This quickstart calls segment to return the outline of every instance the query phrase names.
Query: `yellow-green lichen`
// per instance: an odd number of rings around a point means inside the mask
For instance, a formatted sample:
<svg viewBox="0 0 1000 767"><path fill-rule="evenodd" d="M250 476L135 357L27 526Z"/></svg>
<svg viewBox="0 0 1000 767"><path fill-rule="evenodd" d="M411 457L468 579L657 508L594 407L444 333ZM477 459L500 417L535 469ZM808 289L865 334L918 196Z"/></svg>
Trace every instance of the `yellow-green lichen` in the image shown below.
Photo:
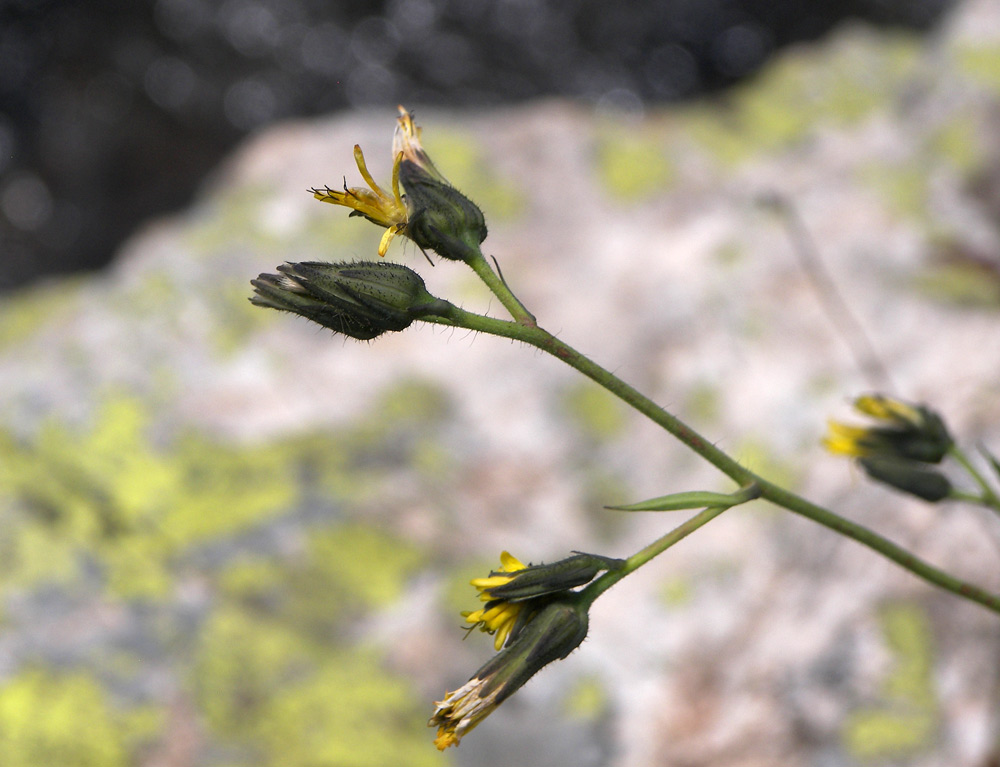
<svg viewBox="0 0 1000 767"><path fill-rule="evenodd" d="M748 437L742 441L734 452L741 465L777 484L793 490L798 486L801 480L802 471L801 467L786 460L772 447L764 440Z"/></svg>
<svg viewBox="0 0 1000 767"><path fill-rule="evenodd" d="M70 279L63 279L4 296L0 302L0 351L36 334L46 325L56 319L64 317L78 305L81 281Z"/></svg>
<svg viewBox="0 0 1000 767"><path fill-rule="evenodd" d="M980 167L985 159L985 150L978 134L977 122L972 114L952 114L944 125L931 136L928 151L931 156L945 158L962 176L968 176Z"/></svg>
<svg viewBox="0 0 1000 767"><path fill-rule="evenodd" d="M203 211L197 218L191 217L186 223L183 243L197 256L229 252L241 248L244 243L256 250L264 246L278 252L283 244L281 239L272 236L262 224L261 208L274 194L266 184L259 183L229 188L203 201ZM304 189L303 198L308 197Z"/></svg>
<svg viewBox="0 0 1000 767"><path fill-rule="evenodd" d="M664 582L660 589L660 597L664 605L671 608L677 608L689 604L693 598L693 590L691 582L689 578L682 576L676 576Z"/></svg>
<svg viewBox="0 0 1000 767"><path fill-rule="evenodd" d="M1000 45L994 44L988 45L966 45L957 49L956 58L959 68L967 74L990 88L1000 95Z"/></svg>
<svg viewBox="0 0 1000 767"><path fill-rule="evenodd" d="M216 351L224 357L245 350L252 334L278 320L281 313L273 311L267 311L250 303L249 299L252 294L252 288L247 277L243 275L235 279L222 280L214 286L212 308L217 316L217 320L212 327L211 340Z"/></svg>
<svg viewBox="0 0 1000 767"><path fill-rule="evenodd" d="M706 382L694 384L687 393L684 410L690 417L702 424L711 425L717 423L720 416L722 407L720 393L717 387Z"/></svg>
<svg viewBox="0 0 1000 767"><path fill-rule="evenodd" d="M359 612L389 605L403 594L407 579L424 563L424 556L417 548L393 535L361 524L348 523L331 528L312 528L303 542L303 549L290 556L265 558L244 555L219 573L220 593L228 600L262 619L296 627L299 632L312 637L329 637L342 630L345 621L357 616Z"/></svg>
<svg viewBox="0 0 1000 767"><path fill-rule="evenodd" d="M438 384L424 379L414 378L404 378L399 380L380 394L377 401L373 407L369 421L381 428L390 428L420 426L441 421L450 411L450 404L447 392Z"/></svg>
<svg viewBox="0 0 1000 767"><path fill-rule="evenodd" d="M204 629L192 681L199 707L211 732L223 740L238 743L252 752L246 763L279 767L337 767L341 765L427 765L434 756L425 722L427 714L408 683L384 670L372 652L339 646L328 639L310 640L290 626L235 609L218 609Z"/></svg>
<svg viewBox="0 0 1000 767"><path fill-rule="evenodd" d="M744 260L747 253L746 244L731 240L723 243L716 247L712 253L715 263L724 268L734 267L740 265Z"/></svg>
<svg viewBox="0 0 1000 767"><path fill-rule="evenodd" d="M201 629L198 652L194 663L192 684L199 707L211 732L226 738L253 739L262 724L266 706L289 684L314 674L324 651L323 646L309 640L290 626L230 607L219 606Z"/></svg>
<svg viewBox="0 0 1000 767"><path fill-rule="evenodd" d="M398 537L361 524L353 524L334 528L324 532L311 535L308 544L307 559L319 578L328 584L327 594L343 603L371 607L384 606L397 599L402 592L406 580L423 561L423 555L414 547Z"/></svg>
<svg viewBox="0 0 1000 767"><path fill-rule="evenodd" d="M59 675L37 669L26 669L6 681L0 688L0 762L6 767L39 767L44 764L62 767L126 767L136 763L136 748L142 741L151 737L161 724L161 717L154 709L139 709L126 713L111 705L105 692L95 680L81 673Z"/></svg>
<svg viewBox="0 0 1000 767"><path fill-rule="evenodd" d="M753 157L792 145L806 138L817 129L828 126L848 127L856 124L897 97L918 61L920 42L915 36L875 34L858 29L840 36L827 46L789 51L764 68L754 80L726 96L722 102L701 102L681 111L682 130L725 166L735 165Z"/></svg>
<svg viewBox="0 0 1000 767"><path fill-rule="evenodd" d="M599 679L590 677L577 680L565 696L564 709L567 716L574 719L586 721L595 721L605 716L609 705L609 697L605 688Z"/></svg>
<svg viewBox="0 0 1000 767"><path fill-rule="evenodd" d="M422 138L423 144L435 165L454 187L474 201L483 211L488 221L495 219L511 219L521 214L525 205L525 195L513 182L498 175L487 158L488 136L471 137L441 124L436 124L423 130Z"/></svg>
<svg viewBox="0 0 1000 767"><path fill-rule="evenodd" d="M419 699L408 682L384 670L373 654L356 650L332 655L320 665L315 674L290 686L265 705L258 733L259 741L268 758L265 764L275 767L383 767L387 765L402 767L432 767L441 763L440 755L431 747L432 732L426 724L430 704Z"/></svg>
<svg viewBox="0 0 1000 767"><path fill-rule="evenodd" d="M295 496L294 463L280 445L245 449L222 445L197 436L183 436L170 446L154 446L148 433L150 414L136 398L112 396L100 406L89 429L70 428L53 420L43 426L32 444L20 444L8 436L0 439L0 447L6 458L0 464L0 496L18 512L7 527L10 559L1 570L6 581L24 586L41 581L70 581L85 556L92 557L103 567L110 592L123 596L163 596L170 587L172 559L189 546L245 530L266 519L285 513Z"/></svg>
<svg viewBox="0 0 1000 767"><path fill-rule="evenodd" d="M1000 276L987 264L956 258L940 257L926 267L915 277L914 286L922 294L935 301L958 307L974 309L1000 309Z"/></svg>
<svg viewBox="0 0 1000 767"><path fill-rule="evenodd" d="M865 761L903 757L918 752L931 745L938 724L937 701L933 680L934 649L929 623L922 610L911 605L895 604L881 610L880 621L885 641L893 657L893 666L883 683L880 700L877 704L853 711L844 722L842 736L846 750L855 758Z"/></svg>
<svg viewBox="0 0 1000 767"><path fill-rule="evenodd" d="M883 201L887 209L899 216L926 221L929 184L927 164L921 160L913 160L906 164L887 165L883 163L875 163L864 166L859 169L860 180L874 190Z"/></svg>
<svg viewBox="0 0 1000 767"><path fill-rule="evenodd" d="M588 381L583 381L568 387L562 398L564 412L576 427L595 443L612 440L623 432L627 424L624 407L619 400L603 389L594 385Z"/></svg>
<svg viewBox="0 0 1000 767"><path fill-rule="evenodd" d="M630 526L630 514L605 509L605 505L614 505L623 503L622 499L634 497L633 490L619 473L600 460L593 460L588 456L581 465L576 468L579 504L600 540L611 541L623 530Z"/></svg>
<svg viewBox="0 0 1000 767"><path fill-rule="evenodd" d="M598 147L597 166L600 176L601 185L608 197L615 201L626 204L633 201L645 198L670 186L675 176L675 172L665 153L663 139L652 136L641 136L625 130L619 130L603 138Z"/></svg>

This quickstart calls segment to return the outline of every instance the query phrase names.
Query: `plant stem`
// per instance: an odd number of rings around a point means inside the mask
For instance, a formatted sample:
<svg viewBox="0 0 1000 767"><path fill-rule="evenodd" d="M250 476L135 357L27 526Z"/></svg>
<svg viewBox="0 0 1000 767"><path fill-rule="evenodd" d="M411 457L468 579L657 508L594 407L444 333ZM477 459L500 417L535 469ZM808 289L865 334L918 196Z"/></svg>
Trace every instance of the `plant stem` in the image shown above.
<svg viewBox="0 0 1000 767"><path fill-rule="evenodd" d="M803 498L761 477L744 467L689 426L623 381L540 327L495 319L464 311L452 304L441 319L426 318L430 321L462 327L524 342L553 356L587 376L660 426L740 485L759 484L761 497L865 545L930 583L1000 614L1000 596L954 577L936 568L876 533Z"/></svg>
<svg viewBox="0 0 1000 767"><path fill-rule="evenodd" d="M984 476L976 469L974 465L965 453L957 446L953 444L949 449L949 453L966 471L981 489L981 496L974 498L974 501L1000 512L1000 499L986 480Z"/></svg>
<svg viewBox="0 0 1000 767"><path fill-rule="evenodd" d="M619 581L722 513L731 507L708 507L652 543L629 557L622 568L605 573L580 592L580 598L588 607L598 597Z"/></svg>
<svg viewBox="0 0 1000 767"><path fill-rule="evenodd" d="M477 250L475 256L466 262L501 302L515 320L520 324L528 326L536 326L536 319L510 290L505 283L500 275L492 269L481 252Z"/></svg>

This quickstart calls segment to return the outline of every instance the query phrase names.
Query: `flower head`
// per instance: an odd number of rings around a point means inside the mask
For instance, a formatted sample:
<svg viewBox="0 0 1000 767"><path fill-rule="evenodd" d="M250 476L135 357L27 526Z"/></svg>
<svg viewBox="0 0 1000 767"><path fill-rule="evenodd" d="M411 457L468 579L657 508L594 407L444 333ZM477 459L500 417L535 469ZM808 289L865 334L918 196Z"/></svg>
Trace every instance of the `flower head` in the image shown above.
<svg viewBox="0 0 1000 767"><path fill-rule="evenodd" d="M831 421L824 444L831 452L860 458L881 457L892 457L927 463L938 463L952 446L952 440L941 417L923 405L912 405L880 394L859 396L854 403L855 409L875 420L877 425L862 427Z"/></svg>
<svg viewBox="0 0 1000 767"><path fill-rule="evenodd" d="M351 216L361 216L374 223L387 228L381 239L378 251L379 256L385 256L392 239L399 234L405 234L407 226L407 209L400 192L399 175L402 153L396 153L393 165L391 187L391 194L380 187L368 171L363 153L359 145L354 146L354 155L359 170L369 188L357 187L348 188L345 179L343 192L329 187L309 189L317 200L351 208Z"/></svg>
<svg viewBox="0 0 1000 767"><path fill-rule="evenodd" d="M364 262L342 263L301 262L284 264L277 267L278 274L262 274L250 283L255 287L255 294L250 300L254 305L296 313L335 331L360 340L368 340L389 331L399 331L406 328L417 318L434 314L442 303L426 291L423 279L414 271L403 265L389 262Z"/></svg>
<svg viewBox="0 0 1000 767"><path fill-rule="evenodd" d="M478 627L482 631L495 636L494 645L498 651L502 648L521 615L523 604L493 598L490 593L491 589L508 583L513 579L512 573L525 569L525 565L505 550L501 555L501 569L493 572L487 577L474 579L469 582L478 589L480 599L487 604L479 610L462 612L463 616L470 625L470 629Z"/></svg>
<svg viewBox="0 0 1000 767"><path fill-rule="evenodd" d="M393 238L398 235L406 235L421 248L433 250L443 257L458 260L466 260L478 253L478 246L486 236L486 224L481 210L452 186L436 168L420 142L421 130L414 122L410 113L401 106L393 141L393 164L390 191L383 189L369 173L361 147L355 144L354 153L358 168L368 187L348 187L345 179L343 191L326 187L309 189L317 200L351 208L351 216L361 216L380 226L386 227L378 249L379 255L384 257Z"/></svg>
<svg viewBox="0 0 1000 767"><path fill-rule="evenodd" d="M479 598L486 603L481 609L462 613L470 627L495 635L494 648L499 651L508 640L514 640L520 630L534 614L552 599L588 582L600 571L620 568L624 561L596 555L579 553L551 564L525 565L505 550L501 555L501 569L490 573L488 577L474 579L469 582L479 590Z"/></svg>
<svg viewBox="0 0 1000 767"><path fill-rule="evenodd" d="M859 397L854 402L855 409L875 420L874 426L857 426L831 421L823 444L832 452L857 458L860 466L870 478L906 493L933 502L947 498L953 489L951 483L945 475L928 465L940 462L952 447L952 439L941 417L925 406L906 403L883 395L872 394Z"/></svg>
<svg viewBox="0 0 1000 767"><path fill-rule="evenodd" d="M439 750L458 744L461 738L476 726L509 696L526 683L528 679L549 663L566 657L581 643L587 634L588 622L587 607L570 599L559 599L549 602L527 623L516 639L491 659L462 687L447 694L443 700L435 703L436 710L427 724L438 728L435 744Z"/></svg>

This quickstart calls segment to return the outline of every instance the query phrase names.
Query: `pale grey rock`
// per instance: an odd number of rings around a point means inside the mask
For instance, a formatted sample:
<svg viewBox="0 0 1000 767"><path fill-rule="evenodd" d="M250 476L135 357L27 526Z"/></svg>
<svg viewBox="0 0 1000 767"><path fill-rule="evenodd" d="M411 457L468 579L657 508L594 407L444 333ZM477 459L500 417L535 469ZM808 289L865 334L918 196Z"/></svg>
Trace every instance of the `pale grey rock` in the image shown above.
<svg viewBox="0 0 1000 767"><path fill-rule="evenodd" d="M484 247L543 325L677 413L747 464L982 586L999 591L997 520L981 510L911 501L877 487L820 447L826 417L849 418L846 402L869 388L819 304L780 224L756 203L761 194L778 193L793 201L837 284L873 341L902 396L938 407L964 443L1000 447L998 304L969 304L968 271L934 271L945 248L987 255L998 278L999 220L969 193L972 178L996 170L1000 14L994 2L967 2L940 38L923 44L849 28L822 48L794 52L725 104L617 118L558 101L476 113L415 110L438 167L483 206L491 231ZM286 260L374 258L380 232L305 194L308 186L358 182L351 147L361 144L377 179L387 179L394 113L387 110L280 126L253 138L221 169L193 209L137 233L108 272L70 288L33 329L3 343L0 366L5 428L29 442L47 419L85 426L108 391L128 391L149 407L152 439L164 443L191 427L233 445L255 444L378 417L379 395L404 378L430 382L446 394L448 408L435 437L440 477L391 461L374 496L335 512L357 521L367 511L417 545L457 562L470 556L491 563L502 548L537 563L582 550L626 557L683 518L653 513L612 520L597 506L690 489L725 489L725 481L670 438L624 411L619 433L596 440L566 410L577 378L554 360L506 341L423 325L367 344L341 340L296 319L245 306L250 279ZM786 513L757 504L732 510L608 593L593 608L590 638L568 660L545 672L461 744L455 763L666 765L978 765L997 755L1000 619L976 606L935 590L862 547ZM428 565L401 602L358 619L348 632L379 645L389 664L431 697L460 684L489 653L487 641L463 642L456 617L434 603L456 577L443 565ZM421 271L431 291L475 311L501 310L458 264L428 265L413 247L396 242L388 256ZM0 644L0 673L9 678L30 658L32 610L50 603L7 599L13 634ZM59 647L92 648L127 633L117 604L103 627L60 637ZM297 523L265 530L272 550L294 554L310 527ZM212 610L201 579L177 594L198 593L196 614ZM602 691L590 708L573 708L585 688ZM602 482L628 497L594 496ZM239 539L235 550L251 556L257 544ZM946 276L956 288L936 298Z"/></svg>

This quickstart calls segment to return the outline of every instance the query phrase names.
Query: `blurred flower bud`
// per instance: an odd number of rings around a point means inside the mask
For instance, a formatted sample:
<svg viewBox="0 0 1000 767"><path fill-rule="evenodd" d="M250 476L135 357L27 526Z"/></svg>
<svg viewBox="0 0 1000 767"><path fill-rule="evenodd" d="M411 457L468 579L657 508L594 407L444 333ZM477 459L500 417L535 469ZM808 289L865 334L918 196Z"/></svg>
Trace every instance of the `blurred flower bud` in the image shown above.
<svg viewBox="0 0 1000 767"><path fill-rule="evenodd" d="M948 497L952 489L952 483L941 473L915 462L891 457L872 457L859 459L860 464L869 477L896 489L930 502L936 502Z"/></svg>
<svg viewBox="0 0 1000 767"><path fill-rule="evenodd" d="M493 571L489 577L471 580L472 585L481 590L483 599L500 599L513 602L522 601L560 592L588 583L601 571L619 569L625 564L624 560L583 553L577 553L572 556L553 563L522 566L512 574L502 571Z"/></svg>

